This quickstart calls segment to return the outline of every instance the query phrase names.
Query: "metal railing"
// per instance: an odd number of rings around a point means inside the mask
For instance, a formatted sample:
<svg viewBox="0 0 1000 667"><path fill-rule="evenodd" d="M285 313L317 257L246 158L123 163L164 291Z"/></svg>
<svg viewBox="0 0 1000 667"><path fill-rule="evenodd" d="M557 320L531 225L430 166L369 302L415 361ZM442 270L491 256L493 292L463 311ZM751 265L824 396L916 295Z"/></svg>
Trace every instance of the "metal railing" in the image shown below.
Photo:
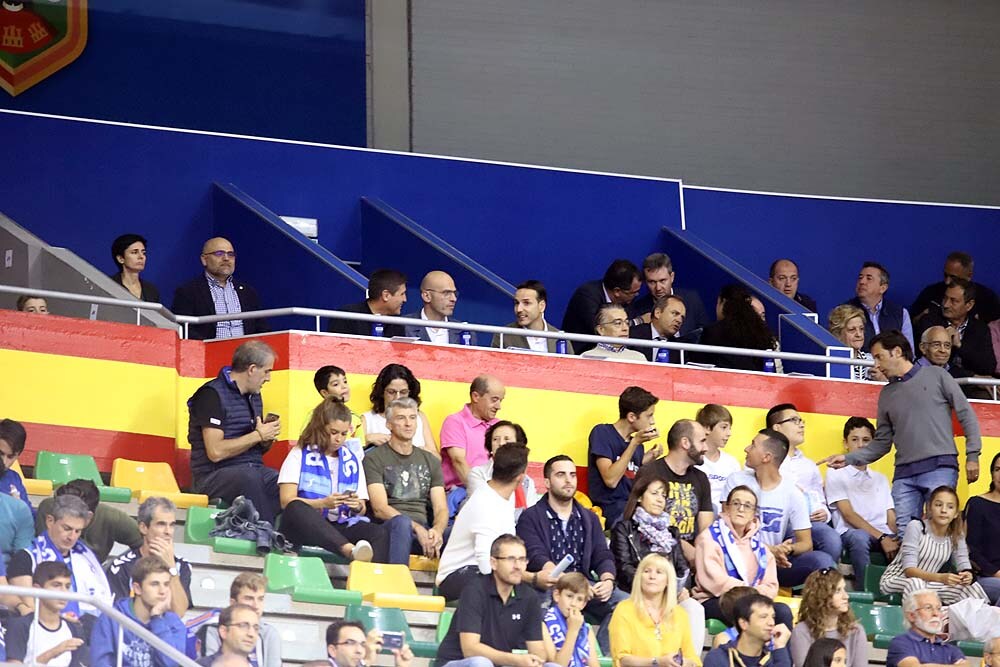
<svg viewBox="0 0 1000 667"><path fill-rule="evenodd" d="M101 613L109 616L133 633L139 636L153 648L164 654L184 667L199 667L197 663L185 654L158 637L140 623L116 609L113 605L96 597L78 593L56 591L38 588L32 588L4 585L0 585L0 594L45 599L67 600L87 603L99 609ZM123 649L119 646L118 651Z"/></svg>
<svg viewBox="0 0 1000 667"><path fill-rule="evenodd" d="M990 387L993 402L998 400L998 387L1000 387L1000 379L977 377L964 377L962 378L956 378L956 382L961 386L977 386Z"/></svg>

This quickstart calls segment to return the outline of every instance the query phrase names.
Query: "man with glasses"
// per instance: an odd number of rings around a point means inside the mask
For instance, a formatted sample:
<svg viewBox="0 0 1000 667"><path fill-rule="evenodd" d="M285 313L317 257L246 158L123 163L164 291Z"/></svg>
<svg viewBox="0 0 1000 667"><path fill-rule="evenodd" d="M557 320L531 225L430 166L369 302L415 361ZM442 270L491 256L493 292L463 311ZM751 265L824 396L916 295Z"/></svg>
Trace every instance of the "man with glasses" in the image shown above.
<svg viewBox="0 0 1000 667"><path fill-rule="evenodd" d="M930 326L921 333L919 347L922 356L915 361L915 366L925 367L933 365L942 368L955 378L970 377L974 375L971 371L961 368L950 363L953 349L953 337L944 326ZM988 400L993 396L987 387L968 385L960 385L963 392L968 398L983 399Z"/></svg>
<svg viewBox="0 0 1000 667"><path fill-rule="evenodd" d="M975 287L978 297L971 316L987 324L1000 317L1000 299L995 292L985 285L973 281L974 263L973 257L966 252L954 251L947 256L943 270L943 280L929 285L922 290L910 308L910 312L917 319L941 306L946 288L957 278L972 282Z"/></svg>
<svg viewBox="0 0 1000 667"><path fill-rule="evenodd" d="M256 648L261 629L259 616L255 610L249 606L241 604L235 604L222 610L219 616L218 631L219 638L221 643L218 652L201 658L196 662L204 667L210 667L218 660L224 660L228 658L235 658L249 662L249 658Z"/></svg>
<svg viewBox="0 0 1000 667"><path fill-rule="evenodd" d="M697 291L675 286L675 274L670 257L664 253L652 253L645 258L642 265L643 281L647 288L647 293L634 301L632 309L638 315L631 320L631 325L635 327L643 323L650 323L655 316L653 312L656 304L666 298L674 296L680 299L686 307L686 314L679 330L670 335L676 338L691 342L697 342L702 329L708 321L703 303Z"/></svg>
<svg viewBox="0 0 1000 667"><path fill-rule="evenodd" d="M326 633L328 660L305 663L304 667L362 667L366 665L375 665L380 651L382 651L385 640L382 632L374 628L366 636L363 624L356 621L339 620L329 624ZM409 667L413 658L413 653L407 644L403 643L401 647L392 649L395 667Z"/></svg>
<svg viewBox="0 0 1000 667"><path fill-rule="evenodd" d="M243 606L253 610L259 619L259 628L254 646L247 659L253 667L282 667L282 642L278 629L263 621L264 606L267 584L267 578L257 572L241 572L233 581L230 587L229 607ZM221 614L217 609L215 614L204 622L203 629L195 629L195 634L201 639L201 651L203 656L211 656L220 654L222 645L218 624Z"/></svg>
<svg viewBox="0 0 1000 667"><path fill-rule="evenodd" d="M562 323L562 329L570 333L585 334L593 334L598 309L604 304L613 304L626 310L625 323L625 334L621 337L626 337L630 320L638 314L633 312L633 303L641 288L640 271L631 261L624 259L616 259L606 270L603 279L586 282L576 289L567 305ZM579 355L594 346L587 343L575 343L574 348Z"/></svg>
<svg viewBox="0 0 1000 667"><path fill-rule="evenodd" d="M205 242L200 257L205 273L176 289L171 310L174 314L196 316L217 315L239 313L261 309L260 300L256 290L249 284L233 279L236 263L236 254L231 243L226 238L214 237ZM188 326L189 339L199 340L224 338L268 332L269 328L265 319L235 320Z"/></svg>
<svg viewBox="0 0 1000 667"><path fill-rule="evenodd" d="M623 307L612 304L604 304L599 307L594 317L594 330L586 332L606 337L627 339L629 335L629 318L627 312ZM638 361L645 361L646 357L641 352L626 347L624 344L602 343L590 347L579 356L600 359L618 359Z"/></svg>
<svg viewBox="0 0 1000 667"><path fill-rule="evenodd" d="M464 589L450 627L438 650L436 667L492 667L496 665L515 667L543 667L546 654L542 636L542 618L537 594L523 580L528 559L524 542L515 535L505 534L495 539L490 548L491 575L481 575L475 582Z"/></svg>
<svg viewBox="0 0 1000 667"><path fill-rule="evenodd" d="M431 271L424 276L420 286L420 294L423 306L419 312L406 314L405 317L428 321L428 326L405 325L405 335L424 341L444 345L448 344L455 345L463 344L463 333L470 336L469 345L476 345L477 337L475 332L464 332L458 329L435 327L430 324L434 322L449 322L455 310L459 293L451 276L443 271Z"/></svg>
<svg viewBox="0 0 1000 667"><path fill-rule="evenodd" d="M931 589L916 590L903 598L903 612L911 628L906 632L894 638L889 645L886 657L886 667L920 667L924 665L966 665L968 661L957 646L947 643L942 612L942 605L937 593Z"/></svg>
<svg viewBox="0 0 1000 667"><path fill-rule="evenodd" d="M948 364L967 376L974 375L992 376L996 370L997 363L993 347L991 333L986 322L977 319L972 315L978 296L977 288L970 282L956 277L946 289L939 309L933 308L924 316L918 319L915 325L915 335L921 340L920 351L924 349L922 334L928 327L944 327L951 345Z"/></svg>

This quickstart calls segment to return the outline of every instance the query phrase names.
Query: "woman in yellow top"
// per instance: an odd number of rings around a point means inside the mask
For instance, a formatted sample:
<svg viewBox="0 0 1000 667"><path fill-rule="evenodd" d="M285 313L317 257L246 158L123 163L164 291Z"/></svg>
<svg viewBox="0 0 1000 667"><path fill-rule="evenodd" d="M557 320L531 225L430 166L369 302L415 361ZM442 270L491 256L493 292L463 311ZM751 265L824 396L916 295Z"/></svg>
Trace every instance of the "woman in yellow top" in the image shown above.
<svg viewBox="0 0 1000 667"><path fill-rule="evenodd" d="M677 586L676 575L669 559L655 552L647 555L638 564L630 598L619 603L615 609L609 627L610 645L615 667L691 667L701 664L700 649L693 646L687 612L677 605Z"/></svg>

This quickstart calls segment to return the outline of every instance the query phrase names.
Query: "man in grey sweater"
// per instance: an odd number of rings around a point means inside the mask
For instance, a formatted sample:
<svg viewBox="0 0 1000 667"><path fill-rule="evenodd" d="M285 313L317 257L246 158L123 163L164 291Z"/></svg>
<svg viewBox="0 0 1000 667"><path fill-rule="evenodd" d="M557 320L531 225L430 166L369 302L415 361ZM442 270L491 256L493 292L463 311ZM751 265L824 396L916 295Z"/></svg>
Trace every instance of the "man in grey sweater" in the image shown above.
<svg viewBox="0 0 1000 667"><path fill-rule="evenodd" d="M892 493L898 525L902 530L913 519L921 517L923 505L933 489L942 485L956 488L959 465L952 424L952 409L956 413L966 438L966 473L969 484L978 480L981 437L978 420L968 401L953 378L941 367L913 365L910 343L899 331L886 331L873 338L871 350L876 366L890 379L879 395L875 438L866 446L848 453L828 457L822 461L834 468L872 463L887 454L895 442L896 449Z"/></svg>

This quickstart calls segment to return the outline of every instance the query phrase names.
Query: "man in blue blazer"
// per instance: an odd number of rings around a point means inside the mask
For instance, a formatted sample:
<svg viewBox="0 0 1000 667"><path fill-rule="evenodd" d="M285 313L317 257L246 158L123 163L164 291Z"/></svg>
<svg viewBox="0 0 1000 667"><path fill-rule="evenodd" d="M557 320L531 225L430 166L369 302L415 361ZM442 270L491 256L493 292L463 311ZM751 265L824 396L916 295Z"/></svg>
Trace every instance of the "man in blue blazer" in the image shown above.
<svg viewBox="0 0 1000 667"><path fill-rule="evenodd" d="M434 327L433 322L449 322L454 312L458 297L458 291L451 276L443 271L431 271L421 280L420 291L423 307L419 312L409 313L405 317L427 320L428 326L405 325L406 336L428 342L457 345L462 344L460 330ZM476 332L471 332L471 345L477 345Z"/></svg>

